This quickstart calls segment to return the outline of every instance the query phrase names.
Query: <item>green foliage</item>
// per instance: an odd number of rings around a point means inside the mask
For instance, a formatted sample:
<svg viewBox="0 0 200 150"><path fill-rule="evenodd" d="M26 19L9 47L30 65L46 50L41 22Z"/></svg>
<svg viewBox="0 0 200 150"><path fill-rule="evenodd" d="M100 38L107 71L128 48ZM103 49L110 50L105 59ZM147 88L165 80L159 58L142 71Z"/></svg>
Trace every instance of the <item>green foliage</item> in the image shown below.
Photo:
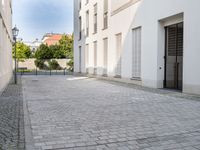
<svg viewBox="0 0 200 150"><path fill-rule="evenodd" d="M53 52L53 58L57 59L66 58L66 54L63 50L62 52L60 45L51 45L50 47L49 45L49 49Z"/></svg>
<svg viewBox="0 0 200 150"><path fill-rule="evenodd" d="M65 35L65 33L60 40L58 44L49 46L43 44L41 45L40 46L37 50L35 54L35 58L38 59L60 59L64 58L73 59L73 36L69 35ZM33 58L33 55L32 56Z"/></svg>
<svg viewBox="0 0 200 150"><path fill-rule="evenodd" d="M44 69L48 69L48 67L45 63L45 60L41 60L37 59L35 61L35 66L42 70Z"/></svg>
<svg viewBox="0 0 200 150"><path fill-rule="evenodd" d="M40 60L51 59L53 58L53 53L51 49L46 45L45 44L41 44L37 51L36 51L35 55L36 59Z"/></svg>
<svg viewBox="0 0 200 150"><path fill-rule="evenodd" d="M73 73L74 66L74 62L72 58L67 64L68 68L68 70L72 71Z"/></svg>
<svg viewBox="0 0 200 150"><path fill-rule="evenodd" d="M67 56L68 59L72 59L73 57L73 36L69 35L63 35L60 41L59 40L60 51L64 53L66 59Z"/></svg>
<svg viewBox="0 0 200 150"><path fill-rule="evenodd" d="M50 69L53 70L61 70L62 69L59 64L56 60L52 60L48 62L49 66Z"/></svg>
<svg viewBox="0 0 200 150"><path fill-rule="evenodd" d="M29 47L22 42L17 42L16 45L16 57L17 61L24 61L26 59L30 58L31 54L31 50L30 47ZM13 58L15 58L15 46L13 46L13 52L12 50Z"/></svg>
<svg viewBox="0 0 200 150"><path fill-rule="evenodd" d="M44 44L41 44L34 55L36 59L35 64L39 69L47 69L48 67L45 63L46 60L49 60L51 61L48 61L49 69L56 70L62 69L56 60L51 60L52 59L59 59L66 58L71 59L69 63L66 65L68 65L70 70L73 71L73 36L69 35L63 35L61 39L58 44L49 46ZM32 56L33 58L33 55Z"/></svg>

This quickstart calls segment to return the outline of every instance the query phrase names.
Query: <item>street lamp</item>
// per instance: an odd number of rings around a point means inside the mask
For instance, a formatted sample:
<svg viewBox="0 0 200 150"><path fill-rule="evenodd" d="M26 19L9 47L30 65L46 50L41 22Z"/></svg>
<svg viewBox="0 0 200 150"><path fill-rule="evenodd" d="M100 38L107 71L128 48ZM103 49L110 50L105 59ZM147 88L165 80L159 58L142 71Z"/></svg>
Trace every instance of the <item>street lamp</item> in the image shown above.
<svg viewBox="0 0 200 150"><path fill-rule="evenodd" d="M16 44L17 38L19 31L19 30L16 26L12 29L13 39L15 43L14 42L15 46L15 58L14 56L15 60L15 68L14 81L16 85L17 83L17 66L16 53Z"/></svg>

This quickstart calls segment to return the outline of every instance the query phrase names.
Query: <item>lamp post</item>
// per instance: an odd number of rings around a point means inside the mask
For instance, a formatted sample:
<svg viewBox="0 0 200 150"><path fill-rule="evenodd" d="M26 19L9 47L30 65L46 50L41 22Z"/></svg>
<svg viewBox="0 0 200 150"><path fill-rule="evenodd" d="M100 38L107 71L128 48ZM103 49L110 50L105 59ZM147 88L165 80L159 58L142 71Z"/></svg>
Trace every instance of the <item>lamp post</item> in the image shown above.
<svg viewBox="0 0 200 150"><path fill-rule="evenodd" d="M15 46L15 58L14 56L15 60L15 68L14 79L14 83L17 84L17 63L16 52L17 54L16 49L17 49L16 46L17 38L19 31L19 30L16 26L12 29L13 39L15 43L14 42Z"/></svg>

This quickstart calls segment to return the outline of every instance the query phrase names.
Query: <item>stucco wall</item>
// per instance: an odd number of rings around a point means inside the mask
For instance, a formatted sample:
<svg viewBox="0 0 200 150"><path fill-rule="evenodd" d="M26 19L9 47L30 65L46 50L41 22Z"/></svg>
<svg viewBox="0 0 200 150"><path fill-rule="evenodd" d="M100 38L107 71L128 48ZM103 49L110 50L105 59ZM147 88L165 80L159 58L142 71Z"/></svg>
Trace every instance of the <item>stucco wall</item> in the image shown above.
<svg viewBox="0 0 200 150"><path fill-rule="evenodd" d="M0 0L0 93L2 92L7 85L11 79L12 75L12 42L11 44L12 38L12 26L11 7L11 1L9 0L3 0L5 1Z"/></svg>
<svg viewBox="0 0 200 150"><path fill-rule="evenodd" d="M18 68L27 68L28 70L32 70L36 69L36 67L34 61L35 63L35 59L28 59L23 62L19 62L18 64ZM67 62L69 62L69 59L53 59L57 61L62 68L66 68L67 66Z"/></svg>
<svg viewBox="0 0 200 150"><path fill-rule="evenodd" d="M183 77L183 92L189 93L200 94L200 69L198 69L200 62L199 55L200 57L200 46L199 42L200 28L199 30L200 22L200 10L199 8L200 4L199 0L155 0L143 0L123 8L113 14L111 10L116 10L128 2L128 0L122 0L118 1L114 0L109 0L109 24L107 30L102 30L103 26L103 0L96 0L92 1L87 5L85 7L85 0L82 0L83 7L79 13L78 8L78 1L75 1L75 17L74 21L75 35L75 43L74 47L75 61L75 72L79 72L79 46L82 46L81 71L86 73L85 60L85 45L89 43L89 73L93 73L94 63L94 53L93 42L97 40L98 66L97 74L102 76L103 60L103 38L108 37L108 76L114 76L115 74L114 70L116 65L116 34L122 33L122 52L121 56L122 60L122 78L130 79L132 76L132 45L133 47L132 38L132 29L139 27L142 27L142 43L141 49L142 53L141 60L141 75L142 85L145 86L157 88L163 88L164 73L165 33L164 26L184 21L184 32ZM96 2L98 5L98 30L97 34L93 34L93 6ZM88 9L90 13L90 32L89 37L85 37L85 13ZM78 17L82 15L82 40L78 40Z"/></svg>

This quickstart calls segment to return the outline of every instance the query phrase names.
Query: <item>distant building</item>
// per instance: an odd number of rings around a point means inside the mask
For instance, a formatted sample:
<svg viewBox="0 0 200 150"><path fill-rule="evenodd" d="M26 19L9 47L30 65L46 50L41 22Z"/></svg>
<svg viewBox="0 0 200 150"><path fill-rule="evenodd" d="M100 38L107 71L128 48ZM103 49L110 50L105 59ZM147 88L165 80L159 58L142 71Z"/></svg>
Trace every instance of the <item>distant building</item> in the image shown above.
<svg viewBox="0 0 200 150"><path fill-rule="evenodd" d="M24 42L24 44L25 44L30 47L30 48L32 52L36 52L36 51L42 43L42 42L37 39L35 41L31 42Z"/></svg>
<svg viewBox="0 0 200 150"><path fill-rule="evenodd" d="M12 77L12 43L13 39L12 34L12 1L10 0L0 0L0 93L1 93L10 81Z"/></svg>
<svg viewBox="0 0 200 150"><path fill-rule="evenodd" d="M60 39L61 39L63 35L62 34L48 33L47 34L43 36L42 41L43 44L47 44L49 46L58 44Z"/></svg>

